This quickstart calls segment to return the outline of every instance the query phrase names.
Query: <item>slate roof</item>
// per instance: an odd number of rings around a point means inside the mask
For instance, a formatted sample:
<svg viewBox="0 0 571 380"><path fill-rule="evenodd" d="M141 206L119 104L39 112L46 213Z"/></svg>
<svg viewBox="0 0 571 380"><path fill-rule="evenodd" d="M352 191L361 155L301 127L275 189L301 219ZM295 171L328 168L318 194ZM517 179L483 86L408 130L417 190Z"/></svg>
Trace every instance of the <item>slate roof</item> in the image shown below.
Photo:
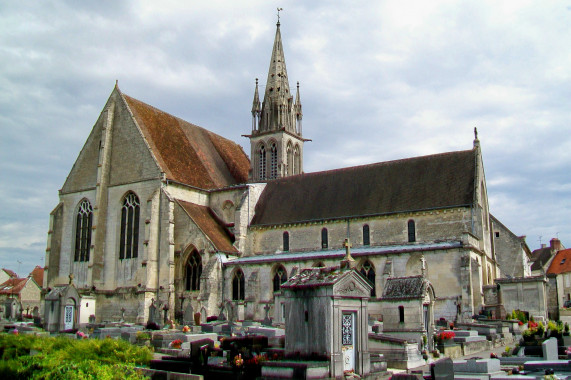
<svg viewBox="0 0 571 380"><path fill-rule="evenodd" d="M20 294L21 291L25 286L28 280L27 278L11 278L0 285L0 294L16 295Z"/></svg>
<svg viewBox="0 0 571 380"><path fill-rule="evenodd" d="M234 238L216 217L210 208L203 206L180 200L176 200L187 214L197 225L212 243L217 250L226 253L239 253L233 245Z"/></svg>
<svg viewBox="0 0 571 380"><path fill-rule="evenodd" d="M346 249L332 249L330 250L300 251L298 252L287 252L271 254L263 254L238 258L233 260L223 261L225 266L236 265L242 265L278 262L282 262L316 260L336 259L340 261L346 254ZM378 246L371 246L359 247L351 249L351 255L355 258L379 255L400 254L411 252L425 252L429 251L454 249L464 247L461 241L449 241L447 242L424 243Z"/></svg>
<svg viewBox="0 0 571 380"><path fill-rule="evenodd" d="M533 251L531 259L532 263L531 268L532 271L541 270L549 261L553 255L551 247L544 247L546 248L541 248Z"/></svg>
<svg viewBox="0 0 571 380"><path fill-rule="evenodd" d="M248 158L241 147L233 142L198 126L192 124L153 107L129 96L122 94L161 169L168 179L202 189L209 190L247 182L250 163Z"/></svg>
<svg viewBox="0 0 571 380"><path fill-rule="evenodd" d="M558 274L571 272L571 249L565 249L559 251L554 258L551 263L547 271L547 274Z"/></svg>
<svg viewBox="0 0 571 380"><path fill-rule="evenodd" d="M352 271L342 271L337 267L321 267L319 268L309 268L303 269L297 274L292 277L286 282L281 285L281 288L309 288L333 285L343 278L349 275Z"/></svg>
<svg viewBox="0 0 571 380"><path fill-rule="evenodd" d="M425 294L427 282L423 276L419 275L417 276L388 278L385 287L383 295L381 299L388 300L394 299L395 300L423 298Z"/></svg>
<svg viewBox="0 0 571 380"><path fill-rule="evenodd" d="M361 216L367 216L445 208L469 206L473 204L476 166L476 149L446 153L333 170L297 175L268 182L256 206L255 215L252 221L252 226L274 225Z"/></svg>

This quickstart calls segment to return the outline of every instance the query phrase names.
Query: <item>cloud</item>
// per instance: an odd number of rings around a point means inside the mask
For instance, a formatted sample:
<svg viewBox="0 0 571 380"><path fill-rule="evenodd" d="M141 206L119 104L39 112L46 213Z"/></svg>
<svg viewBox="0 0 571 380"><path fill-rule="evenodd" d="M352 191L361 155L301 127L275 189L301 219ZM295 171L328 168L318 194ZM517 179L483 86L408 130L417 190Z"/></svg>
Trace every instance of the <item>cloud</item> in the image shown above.
<svg viewBox="0 0 571 380"><path fill-rule="evenodd" d="M477 126L483 151L492 213L517 234L526 234L532 248L558 233L564 244L571 244L571 233L565 217L571 212L569 170L571 139L568 132L571 89L571 54L568 6L559 2L426 1L317 3L294 0L285 5L280 24L291 87L299 80L304 112L304 135L314 141L305 144L304 161L306 172L442 152L472 148L473 128ZM255 77L264 85L275 31L276 6L261 0L231 3L225 1L187 2L170 0L160 4L151 1L47 2L36 3L12 2L1 4L0 21L0 204L0 266L13 265L15 253L31 259L44 254L48 214L58 202L57 190L61 187L117 79L123 92L240 143L249 152L249 142L240 135L248 132Z"/></svg>

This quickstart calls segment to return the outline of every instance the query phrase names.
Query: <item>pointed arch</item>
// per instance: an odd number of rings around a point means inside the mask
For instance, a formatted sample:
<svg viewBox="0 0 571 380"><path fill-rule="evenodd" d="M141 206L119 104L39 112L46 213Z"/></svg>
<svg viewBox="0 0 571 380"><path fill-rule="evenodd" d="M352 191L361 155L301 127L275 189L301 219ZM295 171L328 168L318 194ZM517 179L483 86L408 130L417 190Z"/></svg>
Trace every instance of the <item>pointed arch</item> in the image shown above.
<svg viewBox="0 0 571 380"><path fill-rule="evenodd" d="M360 269L360 273L366 278L370 281L371 285L373 286L371 290L371 297L375 297L376 295L376 272L374 266L371 262L371 261L367 259L362 264Z"/></svg>
<svg viewBox="0 0 571 380"><path fill-rule="evenodd" d="M185 291L195 291L200 290L200 279L202 272L203 267L202 263L202 259L200 254L195 248L188 257L184 267L185 273Z"/></svg>
<svg viewBox="0 0 571 380"><path fill-rule="evenodd" d="M298 144L296 144L294 148L293 159L293 173L294 175L302 173L301 172L301 164L300 149Z"/></svg>
<svg viewBox="0 0 571 380"><path fill-rule="evenodd" d="M242 269L238 267L235 270L232 277L232 300L237 301L241 301L245 300L245 277Z"/></svg>
<svg viewBox="0 0 571 380"><path fill-rule="evenodd" d="M287 272L285 268L282 264L278 264L274 267L273 272L273 292L277 292L281 290L281 285L286 282L288 278L287 276Z"/></svg>
<svg viewBox="0 0 571 380"><path fill-rule="evenodd" d="M76 216L75 232L75 244L74 261L81 262L89 261L89 258L91 243L92 221L93 217L93 209L90 203L87 199L83 199L79 204Z"/></svg>
<svg viewBox="0 0 571 380"><path fill-rule="evenodd" d="M276 142L272 141L270 147L270 179L276 179L278 176L278 154Z"/></svg>
<svg viewBox="0 0 571 380"><path fill-rule="evenodd" d="M265 146L262 142L258 147L257 151L258 161L258 177L261 181L266 179L266 150Z"/></svg>
<svg viewBox="0 0 571 380"><path fill-rule="evenodd" d="M119 259L129 259L138 257L139 224L140 210L140 200L134 192L130 191L124 197L122 202L121 217Z"/></svg>
<svg viewBox="0 0 571 380"><path fill-rule="evenodd" d="M286 150L287 166L287 175L289 176L293 175L293 150L291 141L288 141Z"/></svg>

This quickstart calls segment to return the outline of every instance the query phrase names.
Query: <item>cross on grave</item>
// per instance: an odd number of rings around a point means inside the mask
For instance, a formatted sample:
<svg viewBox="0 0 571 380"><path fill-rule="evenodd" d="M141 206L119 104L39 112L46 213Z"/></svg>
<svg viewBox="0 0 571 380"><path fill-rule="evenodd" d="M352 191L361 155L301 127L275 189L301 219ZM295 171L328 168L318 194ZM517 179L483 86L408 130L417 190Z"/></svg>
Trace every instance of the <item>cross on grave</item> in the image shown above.
<svg viewBox="0 0 571 380"><path fill-rule="evenodd" d="M272 321L269 315L269 314L271 307L269 303L264 306L265 316L264 320L262 322L263 325L271 326L272 325Z"/></svg>

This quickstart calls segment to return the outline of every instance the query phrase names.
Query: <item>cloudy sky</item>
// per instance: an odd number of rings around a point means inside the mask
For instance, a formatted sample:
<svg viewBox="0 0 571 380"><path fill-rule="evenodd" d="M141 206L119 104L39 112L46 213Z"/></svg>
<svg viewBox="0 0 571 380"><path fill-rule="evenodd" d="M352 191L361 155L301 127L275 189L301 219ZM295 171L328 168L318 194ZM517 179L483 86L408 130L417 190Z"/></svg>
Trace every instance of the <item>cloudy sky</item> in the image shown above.
<svg viewBox="0 0 571 380"><path fill-rule="evenodd" d="M304 136L313 140L305 145L305 172L472 148L474 127L478 128L483 154L492 213L517 235L525 235L532 250L556 236L571 248L571 133L571 1L406 1L218 1L8 1L0 0L0 267L8 267L25 276L35 265L43 265L50 211L58 204L58 193L117 79L122 92L240 143L249 152L248 140L240 136L251 129L251 105L256 77L265 82L275 32L276 6L283 7L281 27L290 86L299 80L304 111Z"/></svg>

